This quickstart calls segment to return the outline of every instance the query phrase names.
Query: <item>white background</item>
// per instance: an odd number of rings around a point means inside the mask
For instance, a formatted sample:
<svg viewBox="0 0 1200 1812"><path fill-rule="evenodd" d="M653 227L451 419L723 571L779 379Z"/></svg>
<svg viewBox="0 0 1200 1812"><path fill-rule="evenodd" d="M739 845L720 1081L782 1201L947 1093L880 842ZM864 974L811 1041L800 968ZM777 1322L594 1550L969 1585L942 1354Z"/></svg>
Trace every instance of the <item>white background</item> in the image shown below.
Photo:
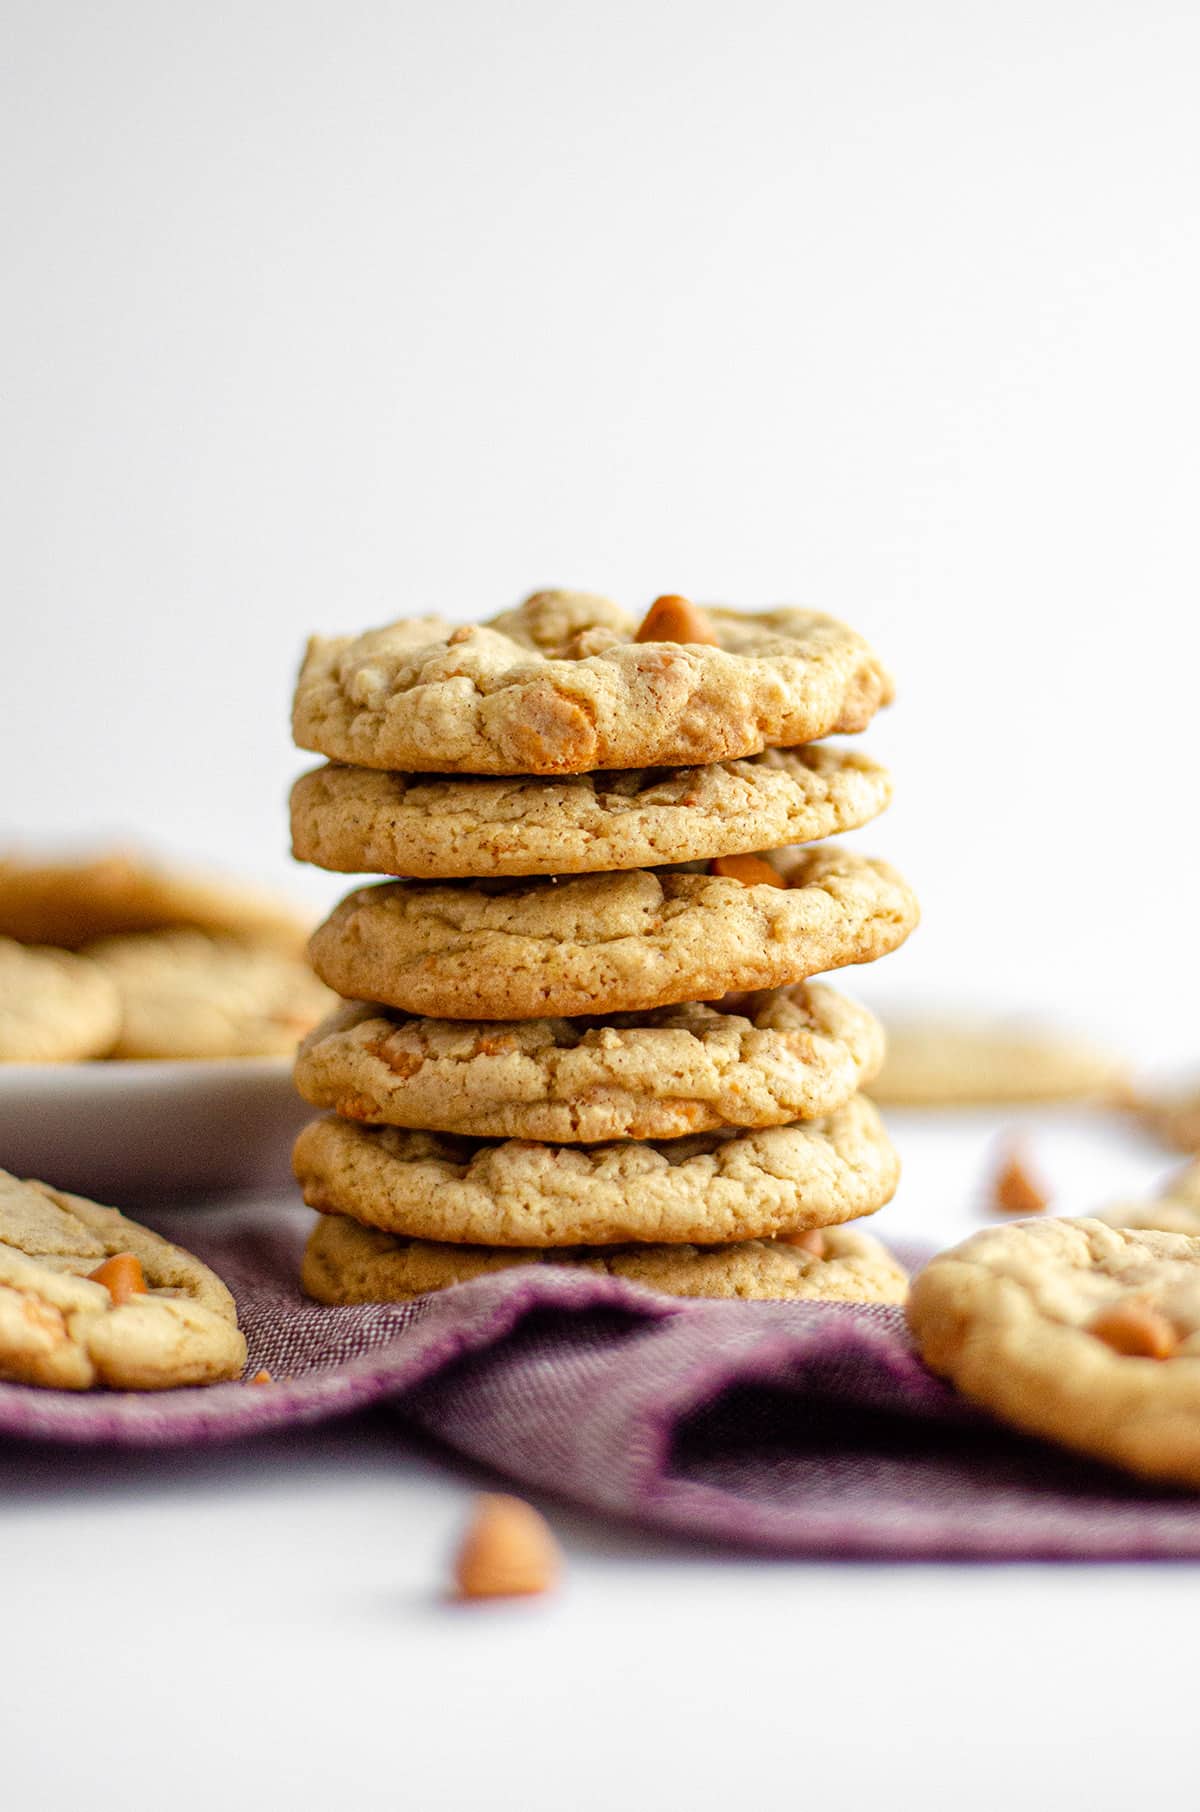
<svg viewBox="0 0 1200 1812"><path fill-rule="evenodd" d="M989 1000L1089 1023L1148 1064L1196 1056L1194 972L1200 242L1196 196L1200 16L1167 0L910 3L309 4L3 2L0 93L4 829L44 841L118 832L330 899L339 884L289 870L284 834L289 690L304 636L434 609L469 618L556 582L606 591L638 609L664 589L722 601L818 603L865 629L898 672L901 700L868 740L896 768L899 804L863 841L906 867L927 907L922 933L862 993ZM385 1804L485 1804L484 1778L525 1759L519 1806L646 1804L614 1758L652 1770L659 1805L735 1804L751 1762L755 1803L849 1805L884 1785L928 1806L930 1783L969 1780L974 1804L1035 1803L1037 1783L1086 1781L1088 1810L1130 1802L1132 1775L1173 1761L1172 1738L1134 1743L1132 1707L1165 1723L1195 1594L1189 1576L806 1569L709 1560L576 1531L576 1590L548 1619L462 1635L404 1596L425 1590L462 1487L380 1467L347 1434L294 1459L184 1466L149 1489L146 1468L43 1477L10 1504L8 1665L25 1677L26 1754L47 1806L76 1779L126 1789L139 1749L194 1803L242 1805L274 1769L263 1803L354 1803L339 1780ZM536 1763L573 1755L572 1787Z"/></svg>

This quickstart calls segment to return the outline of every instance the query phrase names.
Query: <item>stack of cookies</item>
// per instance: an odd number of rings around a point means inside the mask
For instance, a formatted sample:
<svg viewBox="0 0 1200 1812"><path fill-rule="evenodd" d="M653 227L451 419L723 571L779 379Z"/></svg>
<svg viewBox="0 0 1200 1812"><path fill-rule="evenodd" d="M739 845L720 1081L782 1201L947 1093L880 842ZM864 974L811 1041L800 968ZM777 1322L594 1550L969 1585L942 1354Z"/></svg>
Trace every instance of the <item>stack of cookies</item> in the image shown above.
<svg viewBox="0 0 1200 1812"><path fill-rule="evenodd" d="M476 627L423 618L308 646L294 702L295 741L330 758L292 790L294 854L332 871L398 877L351 891L311 940L313 967L344 1002L299 1048L297 1088L326 1114L300 1134L294 1165L307 1202L323 1212L304 1257L304 1287L324 1302L394 1301L512 1265L549 1261L608 1271L681 1295L900 1300L904 1274L879 1243L847 1226L890 1200L899 1168L876 1111L860 1090L882 1063L883 1035L869 1012L809 976L882 956L902 943L918 918L913 893L888 865L822 840L871 820L889 802L890 779L867 755L817 739L862 729L892 693L887 674L862 638L827 616L787 608L750 616L661 597L640 625L604 598L552 591Z"/></svg>

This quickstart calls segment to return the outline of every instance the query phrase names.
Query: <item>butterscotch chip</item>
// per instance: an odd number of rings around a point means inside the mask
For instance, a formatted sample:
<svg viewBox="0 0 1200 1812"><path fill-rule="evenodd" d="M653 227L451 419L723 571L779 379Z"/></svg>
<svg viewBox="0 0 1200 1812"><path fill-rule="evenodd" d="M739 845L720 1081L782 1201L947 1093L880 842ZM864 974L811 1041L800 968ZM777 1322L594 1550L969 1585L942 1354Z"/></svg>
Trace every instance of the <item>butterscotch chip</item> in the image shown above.
<svg viewBox="0 0 1200 1812"><path fill-rule="evenodd" d="M817 1258L823 1258L827 1255L828 1245L825 1231L820 1228L813 1228L794 1233L784 1233L778 1236L782 1242L792 1247L806 1252Z"/></svg>
<svg viewBox="0 0 1200 1812"><path fill-rule="evenodd" d="M710 873L720 877L735 880L746 886L766 885L785 888L787 883L780 871L762 857L750 854L736 854L718 857L709 864Z"/></svg>
<svg viewBox="0 0 1200 1812"><path fill-rule="evenodd" d="M1044 1211L1049 1203L1049 1196L1033 1175L1022 1153L1017 1149L1012 1149L1005 1156L994 1176L991 1188L991 1206L999 1211L1019 1215L1033 1215Z"/></svg>
<svg viewBox="0 0 1200 1812"><path fill-rule="evenodd" d="M135 1295L146 1293L147 1287L140 1260L132 1252L120 1252L107 1259L94 1270L87 1274L90 1280L101 1284L108 1290L114 1305L119 1306Z"/></svg>
<svg viewBox="0 0 1200 1812"><path fill-rule="evenodd" d="M117 992L111 980L94 964L71 952L25 944L0 936L0 1062L63 1062L101 1056L111 1048L118 1034L121 1014Z"/></svg>
<svg viewBox="0 0 1200 1812"><path fill-rule="evenodd" d="M634 641L639 643L666 642L719 646L719 639L708 616L686 598L676 595L663 595L656 599L635 633Z"/></svg>
<svg viewBox="0 0 1200 1812"><path fill-rule="evenodd" d="M1177 1343L1173 1326L1164 1316L1137 1299L1126 1299L1104 1307L1086 1324L1089 1332L1117 1352L1126 1355L1165 1359L1172 1354Z"/></svg>
<svg viewBox="0 0 1200 1812"><path fill-rule="evenodd" d="M467 1599L537 1595L548 1591L557 1583L561 1562L559 1549L544 1518L526 1501L504 1494L485 1494L476 1499L472 1519L454 1562L454 1579L459 1597Z"/></svg>
<svg viewBox="0 0 1200 1812"><path fill-rule="evenodd" d="M260 1386L270 1385L273 1381L271 1373L265 1369L261 1369L253 1375L250 1381L251 1385Z"/></svg>
<svg viewBox="0 0 1200 1812"><path fill-rule="evenodd" d="M309 641L292 710L296 744L353 765L410 772L546 775L721 762L864 728L878 707L891 701L892 681L865 641L842 624L812 611L784 608L752 614L705 608L717 644L635 640L638 622L614 604L583 593L539 593L467 634L437 618L407 619L357 636Z"/></svg>

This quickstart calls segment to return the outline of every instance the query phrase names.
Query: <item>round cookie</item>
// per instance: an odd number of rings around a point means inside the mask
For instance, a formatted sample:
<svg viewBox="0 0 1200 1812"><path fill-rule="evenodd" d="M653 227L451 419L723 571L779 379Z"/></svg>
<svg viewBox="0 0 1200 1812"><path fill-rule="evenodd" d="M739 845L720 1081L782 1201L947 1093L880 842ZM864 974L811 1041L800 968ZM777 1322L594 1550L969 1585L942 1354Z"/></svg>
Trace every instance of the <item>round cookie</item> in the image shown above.
<svg viewBox="0 0 1200 1812"><path fill-rule="evenodd" d="M676 1002L718 999L730 992L783 986L843 965L870 962L902 944L919 917L915 897L892 867L836 846L821 845L776 863L786 885L750 884L716 874L643 869L577 877L559 883L541 878L477 883L391 882L356 890L340 903L310 941L316 972L342 997L380 1002L428 1017L479 1019L552 1018L648 1010Z"/></svg>
<svg viewBox="0 0 1200 1812"><path fill-rule="evenodd" d="M307 1243L301 1274L304 1290L319 1301L334 1304L401 1301L514 1266L549 1263L617 1276L675 1296L744 1299L782 1299L902 1303L907 1293L907 1274L879 1241L853 1227L832 1227L820 1235L823 1251L807 1250L780 1240L755 1240L723 1245L658 1245L610 1248L509 1249L404 1239L335 1215L321 1216Z"/></svg>
<svg viewBox="0 0 1200 1812"><path fill-rule="evenodd" d="M62 1062L102 1056L114 1043L120 1026L120 1007L116 988L102 970L85 958L64 951L23 944L0 937L0 1062Z"/></svg>
<svg viewBox="0 0 1200 1812"><path fill-rule="evenodd" d="M104 1385L120 1389L154 1389L207 1383L240 1375L247 1353L232 1297L220 1279L196 1258L112 1209L0 1171L0 1379L72 1390ZM89 1277L105 1260L123 1253L133 1254L142 1268L146 1290L119 1303L106 1285Z"/></svg>
<svg viewBox="0 0 1200 1812"><path fill-rule="evenodd" d="M873 1212L892 1197L899 1167L877 1113L865 1097L857 1096L826 1119L771 1129L702 1135L658 1143L631 1142L592 1146L549 1145L524 1141L482 1142L385 1127L364 1127L331 1116L311 1123L299 1134L293 1167L308 1205L414 1238L453 1243L517 1246L605 1245L630 1243L723 1243L835 1224Z"/></svg>
<svg viewBox="0 0 1200 1812"><path fill-rule="evenodd" d="M977 1234L959 1247L934 1259L914 1281L908 1308L909 1322L925 1361L974 1401L1023 1430L1152 1478L1200 1486L1200 1241L1169 1233L1122 1230L1093 1219L1023 1222Z"/></svg>
<svg viewBox="0 0 1200 1812"><path fill-rule="evenodd" d="M1049 1029L961 1016L931 1017L886 1021L886 1057L870 1092L876 1100L895 1105L929 1107L1064 1100L1097 1095L1118 1087L1124 1067L1109 1054L1083 1040L1058 1034Z"/></svg>
<svg viewBox="0 0 1200 1812"><path fill-rule="evenodd" d="M893 694L889 676L864 640L849 628L816 612L786 607L750 615L720 608L705 612L705 629L716 641L635 641L638 621L602 597L551 590L480 625L457 626L433 617L404 620L360 635L309 641L294 699L293 730L296 745L354 765L412 772L549 775L615 768L699 765L752 755L770 746L791 747L836 733L859 731Z"/></svg>
<svg viewBox="0 0 1200 1812"><path fill-rule="evenodd" d="M1146 1129L1166 1144L1181 1151L1200 1153L1200 1083L1193 1083L1190 1087L1154 1094L1139 1094L1133 1101L1133 1110Z"/></svg>
<svg viewBox="0 0 1200 1812"><path fill-rule="evenodd" d="M515 1138L562 1143L671 1138L731 1126L771 1126L821 1116L841 1106L877 1069L883 1050L882 1030L868 1010L825 987L800 986L749 997L733 1012L692 1002L639 1015L618 1015L598 1024L581 1018L486 1022L412 1018L364 1003L344 1003L305 1039L296 1058L295 1084L306 1101L354 1120L486 1138Z"/></svg>
<svg viewBox="0 0 1200 1812"><path fill-rule="evenodd" d="M1132 1204L1117 1204L1098 1211L1095 1217L1112 1226L1141 1230L1158 1230L1200 1238L1200 1161L1195 1161L1169 1179L1161 1194L1154 1200Z"/></svg>
<svg viewBox="0 0 1200 1812"><path fill-rule="evenodd" d="M597 772L554 779L421 776L331 764L300 777L291 794L292 850L296 857L332 871L438 879L503 875L569 874L649 867L816 841L865 824L887 807L891 779L879 765L851 749L815 745L697 768Z"/></svg>
<svg viewBox="0 0 1200 1812"><path fill-rule="evenodd" d="M114 851L87 859L41 862L14 855L0 859L0 934L24 942L76 949L101 937L181 926L193 927L298 953L302 950L309 925L287 906L253 888L161 867L133 853Z"/></svg>
<svg viewBox="0 0 1200 1812"><path fill-rule="evenodd" d="M120 999L121 1025L112 1055L122 1058L173 1059L289 1054L332 1004L332 998L301 959L187 929L115 937L90 946L88 954L114 984Z"/></svg>

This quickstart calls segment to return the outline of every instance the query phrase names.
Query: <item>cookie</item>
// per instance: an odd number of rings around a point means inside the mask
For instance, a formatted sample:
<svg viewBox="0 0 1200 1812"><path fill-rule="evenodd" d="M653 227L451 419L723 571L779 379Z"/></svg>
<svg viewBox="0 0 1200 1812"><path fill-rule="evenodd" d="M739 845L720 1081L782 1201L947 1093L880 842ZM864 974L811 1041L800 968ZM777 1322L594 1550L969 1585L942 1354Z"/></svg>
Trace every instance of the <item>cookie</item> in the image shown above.
<svg viewBox="0 0 1200 1812"><path fill-rule="evenodd" d="M1187 1087L1135 1095L1133 1102L1133 1110L1144 1127L1159 1140L1180 1151L1200 1153L1200 1083L1193 1083Z"/></svg>
<svg viewBox="0 0 1200 1812"><path fill-rule="evenodd" d="M486 1138L514 1138L563 1143L669 1138L732 1126L771 1126L821 1116L839 1107L874 1073L882 1056L882 1031L868 1010L824 987L797 987L749 997L734 1011L690 1003L640 1015L618 1015L599 1023L578 1018L475 1022L413 1018L363 1003L344 1003L303 1041L294 1070L297 1088L306 1101L351 1119Z"/></svg>
<svg viewBox="0 0 1200 1812"><path fill-rule="evenodd" d="M333 871L426 878L567 874L640 868L815 841L863 825L888 806L892 786L885 770L865 756L844 748L817 745L699 768L599 772L556 779L418 776L331 764L300 777L291 794L292 850L296 857Z"/></svg>
<svg viewBox="0 0 1200 1812"><path fill-rule="evenodd" d="M1200 1160L1187 1166L1168 1180L1161 1194L1151 1201L1127 1204L1117 1204L1098 1211L1095 1217L1113 1226L1141 1230L1156 1230L1187 1235L1200 1238Z"/></svg>
<svg viewBox="0 0 1200 1812"><path fill-rule="evenodd" d="M0 938L0 1062L63 1062L100 1056L109 1050L117 1037L120 1021L119 997L112 982L97 965L70 953Z"/></svg>
<svg viewBox="0 0 1200 1812"><path fill-rule="evenodd" d="M301 1270L305 1292L323 1303L342 1304L402 1301L513 1266L552 1263L621 1277L667 1294L688 1297L813 1300L902 1303L907 1293L907 1274L879 1241L853 1227L832 1227L820 1234L821 1250L807 1250L780 1240L755 1240L723 1245L656 1245L609 1248L508 1248L457 1245L409 1239L363 1226L340 1215L321 1216L308 1242Z"/></svg>
<svg viewBox="0 0 1200 1812"><path fill-rule="evenodd" d="M76 949L103 936L181 926L192 927L300 953L309 927L299 914L257 889L159 866L129 852L115 851L86 859L42 863L16 855L0 859L0 934L24 942Z"/></svg>
<svg viewBox="0 0 1200 1812"><path fill-rule="evenodd" d="M676 1002L718 999L730 992L780 987L844 965L869 962L902 944L919 917L915 897L891 867L836 846L823 845L777 861L786 885L750 884L720 874L638 870L577 877L561 882L539 878L477 883L392 882L356 890L338 905L310 942L313 967L338 994L436 1018L493 1019L549 1018L648 1010Z"/></svg>
<svg viewBox="0 0 1200 1812"><path fill-rule="evenodd" d="M1110 1092L1119 1085L1124 1069L1114 1057L1082 1039L1061 1035L1047 1028L956 1016L886 1020L886 1060L870 1091L880 1102L909 1106L944 1106L1065 1100Z"/></svg>
<svg viewBox="0 0 1200 1812"><path fill-rule="evenodd" d="M1094 1219L1023 1222L977 1234L957 1248L934 1259L915 1280L908 1306L909 1322L925 1361L967 1396L1018 1428L1151 1478L1200 1486L1200 1242L1173 1233L1120 1230Z"/></svg>
<svg viewBox="0 0 1200 1812"><path fill-rule="evenodd" d="M695 639L637 640L638 620L603 598L565 591L542 592L481 625L459 626L431 617L404 620L362 635L310 640L295 693L292 730L298 746L353 765L413 772L546 775L722 762L862 728L892 696L891 679L864 640L845 626L816 612L785 607L751 615L713 608Z"/></svg>
<svg viewBox="0 0 1200 1812"><path fill-rule="evenodd" d="M114 984L120 999L121 1025L112 1053L115 1057L179 1059L291 1054L300 1038L332 1007L332 998L303 961L263 947L257 948L190 929L108 938L88 947L88 954Z"/></svg>
<svg viewBox="0 0 1200 1812"><path fill-rule="evenodd" d="M197 1259L112 1209L0 1171L0 1379L71 1390L103 1385L121 1389L154 1389L207 1383L239 1376L247 1356L232 1297L220 1279ZM90 1276L118 1254L132 1255L141 1288L127 1296L118 1279L124 1261L108 1267L109 1284Z"/></svg>
<svg viewBox="0 0 1200 1812"><path fill-rule="evenodd" d="M483 1142L387 1127L364 1127L331 1116L312 1123L298 1136L293 1165L308 1205L414 1238L459 1244L538 1246L728 1242L840 1223L873 1212L891 1198L899 1167L875 1109L860 1095L823 1120L762 1130L709 1134L657 1143L632 1142L590 1146L549 1145L524 1141Z"/></svg>

